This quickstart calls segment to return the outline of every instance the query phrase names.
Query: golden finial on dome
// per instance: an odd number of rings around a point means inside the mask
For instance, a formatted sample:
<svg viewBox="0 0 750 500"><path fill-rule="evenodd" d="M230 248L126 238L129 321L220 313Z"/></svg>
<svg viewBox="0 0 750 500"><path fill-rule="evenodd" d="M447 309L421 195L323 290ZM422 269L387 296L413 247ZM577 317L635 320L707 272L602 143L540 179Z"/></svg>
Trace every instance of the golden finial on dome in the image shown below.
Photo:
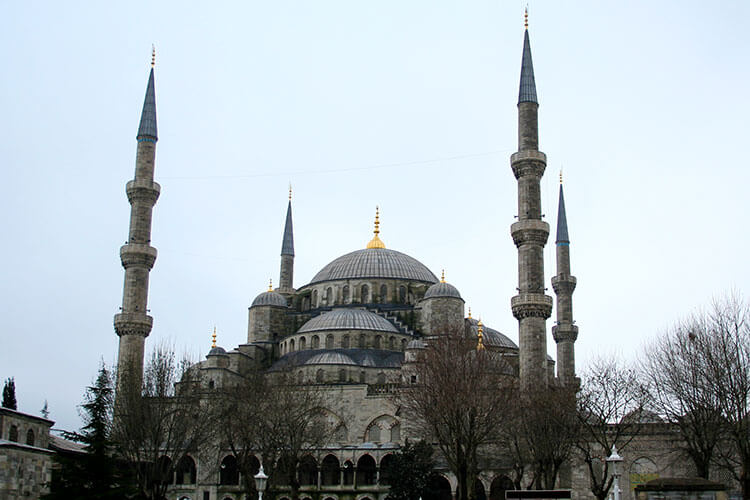
<svg viewBox="0 0 750 500"><path fill-rule="evenodd" d="M268 292L272 292L273 290L272 283L272 279L269 279L269 281Z"/></svg>
<svg viewBox="0 0 750 500"><path fill-rule="evenodd" d="M445 279L445 273L443 268L441 275L440 283L441 281L441 283L445 283L446 282Z"/></svg>
<svg viewBox="0 0 750 500"><path fill-rule="evenodd" d="M478 324L478 339L477 350L482 350L485 348L483 342L483 324L480 317Z"/></svg>
<svg viewBox="0 0 750 500"><path fill-rule="evenodd" d="M155 66L155 47L152 43L152 52L151 67L154 68Z"/></svg>
<svg viewBox="0 0 750 500"><path fill-rule="evenodd" d="M528 29L528 5L525 9L524 18L524 26L527 31Z"/></svg>
<svg viewBox="0 0 750 500"><path fill-rule="evenodd" d="M559 174L559 180L561 186L563 183L563 171L561 167Z"/></svg>
<svg viewBox="0 0 750 500"><path fill-rule="evenodd" d="M468 311L468 319L472 319L471 309L469 306Z"/></svg>
<svg viewBox="0 0 750 500"><path fill-rule="evenodd" d="M214 326L212 337L212 343L211 347L214 348L218 347L217 346L216 341L217 334L216 331L216 327Z"/></svg>
<svg viewBox="0 0 750 500"><path fill-rule="evenodd" d="M379 221L379 208L380 207L376 206L376 213L374 227L374 236L371 241L367 244L366 249L374 249L379 248L386 249L385 245L379 237L379 231L380 233L379 226L380 222Z"/></svg>
<svg viewBox="0 0 750 500"><path fill-rule="evenodd" d="M290 181L289 186L289 193L288 198L289 196L289 201L293 200L292 199L292 186Z"/></svg>

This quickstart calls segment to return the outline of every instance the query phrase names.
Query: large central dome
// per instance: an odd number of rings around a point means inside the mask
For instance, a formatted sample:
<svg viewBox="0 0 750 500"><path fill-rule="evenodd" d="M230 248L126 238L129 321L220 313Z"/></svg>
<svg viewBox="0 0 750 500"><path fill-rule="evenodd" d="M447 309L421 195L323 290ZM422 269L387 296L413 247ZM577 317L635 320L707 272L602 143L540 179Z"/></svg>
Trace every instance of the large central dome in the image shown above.
<svg viewBox="0 0 750 500"><path fill-rule="evenodd" d="M367 278L373 278L398 279L431 283L437 283L438 279L428 268L415 259L403 253L385 248L366 248L349 253L338 258L328 264L313 277L310 284L327 281Z"/></svg>

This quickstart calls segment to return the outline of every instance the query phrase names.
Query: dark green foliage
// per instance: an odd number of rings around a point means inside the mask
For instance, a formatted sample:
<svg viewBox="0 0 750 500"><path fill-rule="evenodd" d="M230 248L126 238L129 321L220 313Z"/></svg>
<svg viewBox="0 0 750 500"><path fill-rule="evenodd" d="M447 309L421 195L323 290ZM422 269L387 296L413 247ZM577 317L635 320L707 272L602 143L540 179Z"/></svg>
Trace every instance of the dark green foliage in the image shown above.
<svg viewBox="0 0 750 500"><path fill-rule="evenodd" d="M3 390L3 397L1 406L13 410L17 410L17 404L15 392L15 385L14 378L12 377L6 380Z"/></svg>
<svg viewBox="0 0 750 500"><path fill-rule="evenodd" d="M388 475L391 485L387 500L417 500L421 498L430 498L428 490L430 479L433 473L434 464L432 447L422 439L413 445L407 439L404 445L398 453L394 454L391 461L384 473Z"/></svg>
<svg viewBox="0 0 750 500"><path fill-rule="evenodd" d="M94 384L87 388L80 411L84 425L79 432L64 432L65 438L85 445L86 453L60 452L54 457L60 468L54 472L51 487L51 493L43 497L47 500L87 498L123 498L129 490L123 486L126 482L119 472L123 467L113 458L110 439L110 434L114 391L110 374L103 363Z"/></svg>

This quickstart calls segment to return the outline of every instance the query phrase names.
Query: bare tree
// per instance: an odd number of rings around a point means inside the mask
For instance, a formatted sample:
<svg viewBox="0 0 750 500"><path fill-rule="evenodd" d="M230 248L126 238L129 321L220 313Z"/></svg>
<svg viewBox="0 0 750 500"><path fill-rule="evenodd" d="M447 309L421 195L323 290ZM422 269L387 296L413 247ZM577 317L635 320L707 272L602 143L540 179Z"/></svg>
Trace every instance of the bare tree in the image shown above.
<svg viewBox="0 0 750 500"><path fill-rule="evenodd" d="M650 414L646 409L649 399L649 391L636 370L626 366L615 357L594 359L582 377L582 386L577 396L578 418L580 433L576 445L588 470L591 491L597 499L604 500L608 495L613 482L613 477L605 460L615 445L619 451L627 449L628 445L640 434L643 424Z"/></svg>
<svg viewBox="0 0 750 500"><path fill-rule="evenodd" d="M304 455L315 451L328 442L336 431L339 422L326 413L321 390L314 386L304 386L295 384L292 377L285 373L266 374L254 372L247 375L236 385L220 389L216 401L221 409L219 413L221 438L235 457L243 479L243 487L246 493L255 493L253 476L257 471L256 455L260 456L271 487L291 486L291 498L295 500L299 498L299 483L296 471Z"/></svg>
<svg viewBox="0 0 750 500"><path fill-rule="evenodd" d="M403 410L418 427L424 429L428 440L436 442L451 471L456 475L458 482L458 500L467 500L474 492L474 486L479 470L479 452L500 441L500 430L509 422L509 411L512 406L513 382L512 371L500 354L477 348L477 339L468 336L462 331L453 331L428 339L427 346L416 362L417 384L405 387L401 392L399 398Z"/></svg>
<svg viewBox="0 0 750 500"><path fill-rule="evenodd" d="M164 499L173 476L181 463L189 462L188 454L198 452L200 446L211 439L215 421L207 413L211 406L205 403L205 394L201 389L197 371L189 369L192 364L188 359L177 360L173 349L165 344L155 348L145 366L142 387L132 387L122 383L118 388L117 403L112 436L120 455L132 469L141 497L158 500ZM136 377L125 377L120 380L130 380Z"/></svg>

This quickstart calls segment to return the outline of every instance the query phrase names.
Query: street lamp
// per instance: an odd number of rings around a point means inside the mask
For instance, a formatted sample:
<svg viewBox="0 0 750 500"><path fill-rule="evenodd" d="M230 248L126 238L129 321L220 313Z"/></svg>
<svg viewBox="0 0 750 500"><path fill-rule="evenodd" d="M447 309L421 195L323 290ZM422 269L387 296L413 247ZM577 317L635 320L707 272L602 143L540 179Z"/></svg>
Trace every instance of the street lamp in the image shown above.
<svg viewBox="0 0 750 500"><path fill-rule="evenodd" d="M610 457L605 458L607 462L612 464L612 474L614 478L613 490L614 496L614 500L620 500L619 474L618 470L617 465L623 461L623 459L618 453L615 445L613 444Z"/></svg>
<svg viewBox="0 0 750 500"><path fill-rule="evenodd" d="M261 463L259 471L254 477L256 488L258 492L258 500L262 500L263 492L265 488L268 478L268 476L264 473L263 468Z"/></svg>

